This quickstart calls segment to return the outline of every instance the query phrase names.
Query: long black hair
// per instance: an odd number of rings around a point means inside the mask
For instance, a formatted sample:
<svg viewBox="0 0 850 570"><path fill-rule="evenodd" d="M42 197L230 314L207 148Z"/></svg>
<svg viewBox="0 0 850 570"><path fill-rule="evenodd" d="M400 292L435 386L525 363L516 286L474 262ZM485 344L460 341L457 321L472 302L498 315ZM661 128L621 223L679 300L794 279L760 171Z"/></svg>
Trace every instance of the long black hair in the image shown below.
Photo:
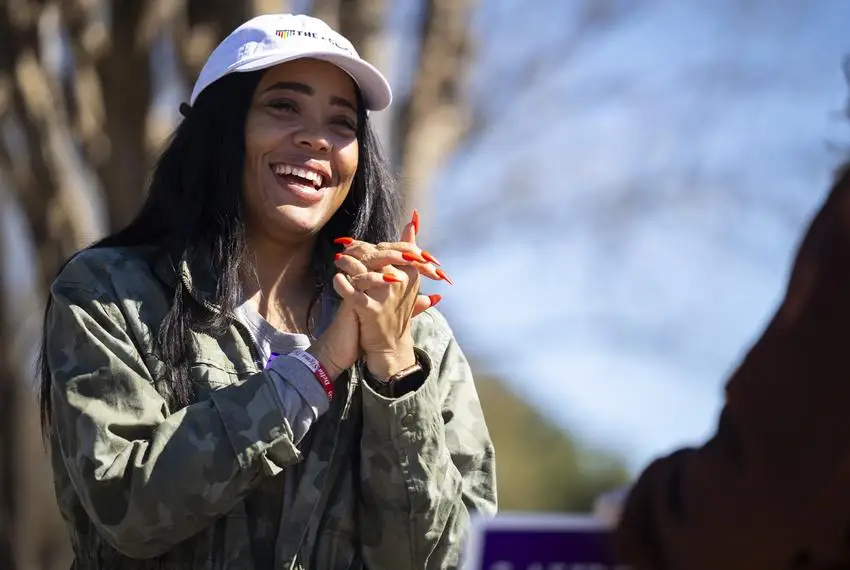
<svg viewBox="0 0 850 570"><path fill-rule="evenodd" d="M222 311L202 310L177 278L172 303L159 328L154 349L170 377L158 380L158 385L167 387L164 394L175 406L185 406L192 400L192 391L186 358L192 330L218 334L228 325L228 316L237 302L240 289L240 269L246 257L246 242L243 212L244 127L253 95L262 71L227 75L203 91L177 128L154 168L146 200L136 217L124 228L94 243L88 248L153 245L175 260L191 259L202 250L208 252L213 271L218 279L214 302ZM332 240L342 235L375 243L397 239L400 201L379 141L369 122L362 96L358 93L358 125L359 161L349 194L339 209L319 233L311 263L317 285L310 311L323 291L332 291L331 282L334 273ZM44 430L47 434L52 415L51 378L46 352L47 322L51 302L49 298L45 309L39 365L41 418Z"/></svg>

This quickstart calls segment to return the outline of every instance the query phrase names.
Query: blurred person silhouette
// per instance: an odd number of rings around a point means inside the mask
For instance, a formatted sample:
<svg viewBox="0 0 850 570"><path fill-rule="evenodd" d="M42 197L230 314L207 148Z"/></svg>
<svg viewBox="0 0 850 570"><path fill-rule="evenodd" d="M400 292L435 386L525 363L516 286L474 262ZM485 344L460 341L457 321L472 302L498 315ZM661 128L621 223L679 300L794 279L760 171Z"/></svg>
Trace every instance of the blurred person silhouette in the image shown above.
<svg viewBox="0 0 850 570"><path fill-rule="evenodd" d="M399 200L367 113L390 105L392 91L381 73L358 56L350 42L316 18L278 13L257 17L237 28L213 51L200 74L181 122L156 165L145 204L131 224L72 257L54 280L45 317L41 384L42 418L49 437L58 503L70 529L77 569L212 568L411 569L455 567L472 512L495 513L494 453L469 366L446 321L433 307L440 297L419 295L420 276L449 281L436 259L417 245L418 217L415 213L398 236Z"/></svg>
<svg viewBox="0 0 850 570"><path fill-rule="evenodd" d="M798 249L785 296L777 312L727 383L725 404L714 436L700 448L679 450L648 465L627 496L617 532L617 544L624 560L637 569L752 570L850 568L850 348L850 161L841 167L825 202L812 221Z"/></svg>

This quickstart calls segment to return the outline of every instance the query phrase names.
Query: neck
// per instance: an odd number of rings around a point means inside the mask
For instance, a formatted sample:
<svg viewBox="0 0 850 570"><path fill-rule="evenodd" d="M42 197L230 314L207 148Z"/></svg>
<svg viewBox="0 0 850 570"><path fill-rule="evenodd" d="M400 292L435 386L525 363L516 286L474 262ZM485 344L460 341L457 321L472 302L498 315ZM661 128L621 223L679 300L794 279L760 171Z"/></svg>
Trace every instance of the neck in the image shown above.
<svg viewBox="0 0 850 570"><path fill-rule="evenodd" d="M278 329L299 332L306 322L307 310L314 291L314 279L310 265L315 243L315 238L292 244L276 242L262 236L248 235L248 245L252 262L247 266L252 273L243 278L244 287L248 299L265 319Z"/></svg>

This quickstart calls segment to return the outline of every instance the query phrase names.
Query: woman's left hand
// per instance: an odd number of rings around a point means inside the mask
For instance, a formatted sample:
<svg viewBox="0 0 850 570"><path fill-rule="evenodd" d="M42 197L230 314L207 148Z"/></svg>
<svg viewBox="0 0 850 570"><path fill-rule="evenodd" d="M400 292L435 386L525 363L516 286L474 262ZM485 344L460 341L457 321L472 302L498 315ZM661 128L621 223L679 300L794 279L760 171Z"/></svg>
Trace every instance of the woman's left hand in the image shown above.
<svg viewBox="0 0 850 570"><path fill-rule="evenodd" d="M360 344L368 368L371 374L380 379L386 379L416 363L411 332L411 318L436 303L438 296L419 295L420 272L425 274L436 273L436 269L411 257L421 255L415 244L415 222L411 221L403 230L403 242L396 244L369 244L365 242L349 243L344 253L337 256L336 265L340 272L334 277L334 288L343 299L350 301L357 313L360 324ZM401 262L397 259L405 250L409 255Z"/></svg>

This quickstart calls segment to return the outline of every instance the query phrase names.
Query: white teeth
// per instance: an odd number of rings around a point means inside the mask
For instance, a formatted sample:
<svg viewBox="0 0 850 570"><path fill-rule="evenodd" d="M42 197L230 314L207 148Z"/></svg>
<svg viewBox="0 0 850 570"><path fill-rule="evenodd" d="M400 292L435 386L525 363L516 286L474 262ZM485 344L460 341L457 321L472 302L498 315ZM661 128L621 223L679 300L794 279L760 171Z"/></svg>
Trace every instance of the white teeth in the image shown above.
<svg viewBox="0 0 850 570"><path fill-rule="evenodd" d="M277 164L272 167L276 175L293 175L311 181L316 188L319 188L323 186L323 176L320 174L312 170L296 167L285 164Z"/></svg>

